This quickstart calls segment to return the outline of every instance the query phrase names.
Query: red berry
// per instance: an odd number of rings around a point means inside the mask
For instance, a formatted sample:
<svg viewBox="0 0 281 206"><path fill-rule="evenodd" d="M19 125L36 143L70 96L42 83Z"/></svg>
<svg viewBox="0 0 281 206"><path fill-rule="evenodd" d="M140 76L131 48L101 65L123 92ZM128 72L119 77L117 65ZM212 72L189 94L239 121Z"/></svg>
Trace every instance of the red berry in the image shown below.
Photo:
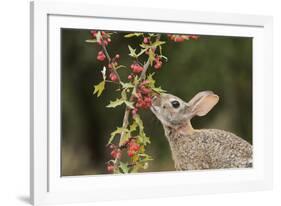
<svg viewBox="0 0 281 206"><path fill-rule="evenodd" d="M136 65L134 69L135 74L136 73L139 73L143 71L143 67L139 65Z"/></svg>
<svg viewBox="0 0 281 206"><path fill-rule="evenodd" d="M200 37L199 36L195 35L191 35L188 37L194 40L196 40Z"/></svg>
<svg viewBox="0 0 281 206"><path fill-rule="evenodd" d="M97 56L97 60L102 61L104 61L106 57L103 55L99 55L101 56Z"/></svg>
<svg viewBox="0 0 281 206"><path fill-rule="evenodd" d="M117 152L118 151L114 150L110 153L113 158L116 158Z"/></svg>
<svg viewBox="0 0 281 206"><path fill-rule="evenodd" d="M115 158L119 159L121 156L121 152L118 148L118 150L116 150L115 149L110 153L113 158Z"/></svg>
<svg viewBox="0 0 281 206"><path fill-rule="evenodd" d="M156 69L160 69L162 65L162 62L160 61L158 62L154 65L155 70Z"/></svg>
<svg viewBox="0 0 281 206"><path fill-rule="evenodd" d="M117 81L118 79L117 75L114 73L110 73L109 77L111 80L112 81Z"/></svg>
<svg viewBox="0 0 281 206"><path fill-rule="evenodd" d="M106 33L103 31L101 31L101 34L104 35Z"/></svg>
<svg viewBox="0 0 281 206"><path fill-rule="evenodd" d="M97 60L102 61L104 61L106 57L104 53L102 52L104 51L99 51L98 53Z"/></svg>
<svg viewBox="0 0 281 206"><path fill-rule="evenodd" d="M112 165L108 165L107 168L108 173L109 172L113 172L114 170L114 166Z"/></svg>
<svg viewBox="0 0 281 206"><path fill-rule="evenodd" d="M128 79L131 80L133 79L133 76L132 75L128 75Z"/></svg>
<svg viewBox="0 0 281 206"><path fill-rule="evenodd" d="M135 151L128 150L128 152L127 153L129 157L130 157L134 156L135 152Z"/></svg>
<svg viewBox="0 0 281 206"><path fill-rule="evenodd" d="M150 104L152 101L151 97L145 97L144 100L145 102Z"/></svg>
<svg viewBox="0 0 281 206"><path fill-rule="evenodd" d="M143 94L147 94L151 93L151 89L145 87L141 89L141 91Z"/></svg>
<svg viewBox="0 0 281 206"><path fill-rule="evenodd" d="M116 59L119 59L120 57L119 53L118 55L117 53L115 56Z"/></svg>
<svg viewBox="0 0 281 206"><path fill-rule="evenodd" d="M143 41L145 44L149 43L149 38L145 37L143 40Z"/></svg>
<svg viewBox="0 0 281 206"><path fill-rule="evenodd" d="M139 150L140 146L137 144L133 144L130 148L130 150L135 151L135 152Z"/></svg>
<svg viewBox="0 0 281 206"><path fill-rule="evenodd" d="M106 39L108 40L106 41L111 42L111 39L109 38Z"/></svg>
<svg viewBox="0 0 281 206"><path fill-rule="evenodd" d="M182 42L186 39L182 38L184 37L179 36L175 37L174 41L177 42Z"/></svg>
<svg viewBox="0 0 281 206"><path fill-rule="evenodd" d="M93 37L96 37L97 31L93 31L95 30L91 31L90 32Z"/></svg>

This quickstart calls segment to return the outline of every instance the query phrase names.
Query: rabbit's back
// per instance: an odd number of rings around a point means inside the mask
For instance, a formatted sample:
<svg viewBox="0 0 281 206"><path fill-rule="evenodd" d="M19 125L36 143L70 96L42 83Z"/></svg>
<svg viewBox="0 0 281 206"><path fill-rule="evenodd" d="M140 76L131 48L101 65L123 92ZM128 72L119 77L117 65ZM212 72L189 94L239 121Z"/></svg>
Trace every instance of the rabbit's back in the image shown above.
<svg viewBox="0 0 281 206"><path fill-rule="evenodd" d="M251 167L252 161L252 146L246 141L232 133L221 130L213 129L205 129L201 130L195 130L192 135L186 135L174 133L171 131L167 135L171 148L176 169L179 170L212 169L225 168L240 168Z"/></svg>

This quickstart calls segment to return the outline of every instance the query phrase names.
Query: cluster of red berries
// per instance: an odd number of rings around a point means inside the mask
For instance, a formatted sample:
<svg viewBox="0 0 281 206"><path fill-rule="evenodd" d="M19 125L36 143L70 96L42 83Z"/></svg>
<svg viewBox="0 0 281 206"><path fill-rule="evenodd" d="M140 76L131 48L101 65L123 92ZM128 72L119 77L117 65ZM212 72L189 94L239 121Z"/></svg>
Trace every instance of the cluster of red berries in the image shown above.
<svg viewBox="0 0 281 206"><path fill-rule="evenodd" d="M112 150L110 154L111 154L111 156L115 159L120 159L121 157L121 150L118 148L113 144L111 144L109 148ZM107 171L111 173L114 171L115 167L112 161L111 161L107 163Z"/></svg>
<svg viewBox="0 0 281 206"><path fill-rule="evenodd" d="M107 46L111 41L110 34L109 36L106 32L102 31L100 32L101 36L101 38L96 42L100 45L104 45ZM90 32L92 36L92 37L96 38L98 33L99 32L94 30Z"/></svg>
<svg viewBox="0 0 281 206"><path fill-rule="evenodd" d="M140 145L136 142L136 139L130 139L128 143L127 144L128 148L127 153L129 157L131 157L135 155L139 150L140 149Z"/></svg>
<svg viewBox="0 0 281 206"><path fill-rule="evenodd" d="M120 159L121 157L121 151L118 147L117 149L116 146L112 144L111 146L110 144L110 149L112 149L111 153L110 153L113 158L116 159Z"/></svg>
<svg viewBox="0 0 281 206"><path fill-rule="evenodd" d="M97 60L102 61L103 61L107 58L106 57L103 51L99 51L97 56Z"/></svg>
<svg viewBox="0 0 281 206"><path fill-rule="evenodd" d="M196 35L174 35L168 34L169 39L175 42L182 42L186 40L193 39L191 40L196 40L200 37Z"/></svg>
<svg viewBox="0 0 281 206"><path fill-rule="evenodd" d="M137 63L135 63L131 65L131 68L134 73L138 73L142 72L144 68L140 65Z"/></svg>
<svg viewBox="0 0 281 206"><path fill-rule="evenodd" d="M110 154L114 159L120 159L121 157L121 153L122 153L121 149L127 149L127 154L129 157L133 157L139 150L140 149L140 145L137 142L135 137L133 137L126 141L123 146L117 147L116 145L112 144L110 145L110 149L112 150ZM112 161L109 161L107 164L107 171L109 172L113 172L115 168L115 167Z"/></svg>
<svg viewBox="0 0 281 206"><path fill-rule="evenodd" d="M155 60L154 68L158 70L161 68L162 64L161 58L158 56L157 55L155 59L154 62Z"/></svg>
<svg viewBox="0 0 281 206"><path fill-rule="evenodd" d="M151 98L152 89L147 86L148 82L147 80L144 80L138 87L137 91L135 95L136 102L135 107L132 111L132 115L134 116L138 111L139 108L146 109L150 108L152 104L152 96Z"/></svg>

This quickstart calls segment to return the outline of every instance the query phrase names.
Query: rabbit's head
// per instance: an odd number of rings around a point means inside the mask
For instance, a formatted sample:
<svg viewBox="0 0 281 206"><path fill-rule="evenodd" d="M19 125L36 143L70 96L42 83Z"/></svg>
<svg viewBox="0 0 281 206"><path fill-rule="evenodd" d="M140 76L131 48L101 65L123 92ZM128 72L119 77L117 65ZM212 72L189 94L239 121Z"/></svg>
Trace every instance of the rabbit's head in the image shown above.
<svg viewBox="0 0 281 206"><path fill-rule="evenodd" d="M151 110L161 122L165 126L171 127L173 128L184 125L188 123L190 124L190 119L195 116L203 116L207 114L217 103L219 101L219 97L211 91L202 91L197 94L188 102L186 102L181 99L180 98L170 94L162 94L154 97L152 103Z"/></svg>

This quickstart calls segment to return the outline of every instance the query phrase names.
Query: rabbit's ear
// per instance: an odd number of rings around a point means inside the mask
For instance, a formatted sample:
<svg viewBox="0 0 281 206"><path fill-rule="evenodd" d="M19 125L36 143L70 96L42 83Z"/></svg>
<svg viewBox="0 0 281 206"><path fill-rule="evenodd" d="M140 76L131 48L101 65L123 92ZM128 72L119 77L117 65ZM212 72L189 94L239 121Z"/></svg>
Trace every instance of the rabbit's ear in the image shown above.
<svg viewBox="0 0 281 206"><path fill-rule="evenodd" d="M190 108L191 108L191 112L193 115L202 116L206 115L214 106L218 103L219 99L218 95L215 94L211 91L202 91L204 92L200 92L197 94L187 103Z"/></svg>

